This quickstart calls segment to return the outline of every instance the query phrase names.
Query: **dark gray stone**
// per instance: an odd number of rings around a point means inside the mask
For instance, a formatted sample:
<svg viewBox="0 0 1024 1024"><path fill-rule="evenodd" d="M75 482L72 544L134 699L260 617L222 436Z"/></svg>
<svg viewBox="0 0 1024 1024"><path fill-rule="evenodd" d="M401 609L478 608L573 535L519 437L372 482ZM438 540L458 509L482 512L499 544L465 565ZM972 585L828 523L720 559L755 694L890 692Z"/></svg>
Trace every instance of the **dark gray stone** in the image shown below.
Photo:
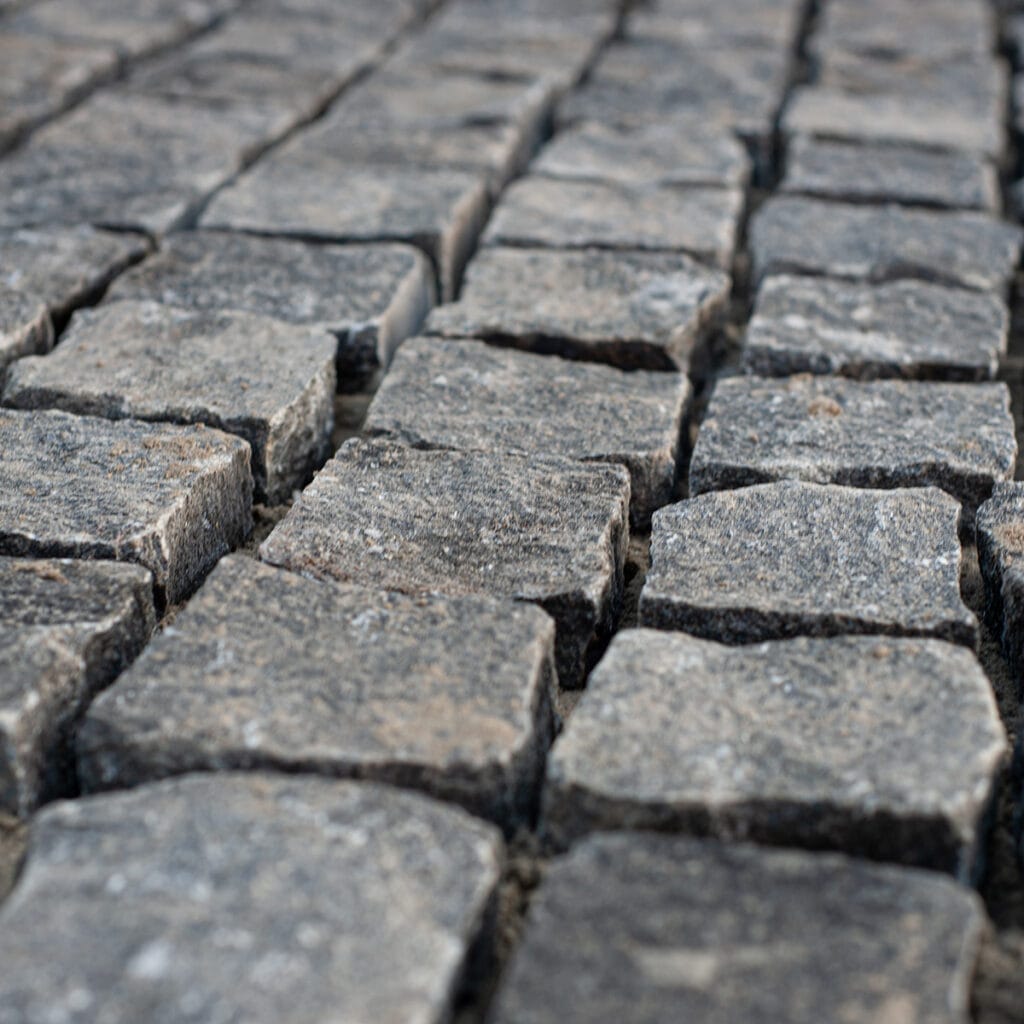
<svg viewBox="0 0 1024 1024"><path fill-rule="evenodd" d="M277 505L303 486L330 454L337 341L325 332L247 313L190 311L151 302L126 301L76 313L59 347L49 356L23 359L10 369L3 395L4 405L25 409L57 408L84 415L180 423L201 423L241 436L251 445L256 498Z"/></svg>
<svg viewBox="0 0 1024 1024"><path fill-rule="evenodd" d="M985 585L988 616L995 632L999 635L1004 652L1018 676L1024 667L1024 484L1007 482L996 485L991 498L979 508L977 519L977 542L979 562Z"/></svg>
<svg viewBox="0 0 1024 1024"><path fill-rule="evenodd" d="M648 522L652 510L671 501L675 485L679 443L692 392L686 375L638 371L627 373L613 368L501 349L478 342L420 338L404 343L367 413L363 431L418 448L543 454L583 460L621 463L630 471L631 515L635 522Z"/></svg>
<svg viewBox="0 0 1024 1024"><path fill-rule="evenodd" d="M678 634L629 629L617 634L549 758L544 810L544 831L560 848L589 831L621 828L671 831L843 852L951 872L966 882L976 878L985 841L984 829L997 777L1009 748L988 679L972 652L939 641L860 637L790 640L743 647L726 646Z"/></svg>
<svg viewBox="0 0 1024 1024"><path fill-rule="evenodd" d="M158 600L174 603L186 596L221 555L245 538L251 529L251 482L248 445L240 439L210 429L149 424L131 420L116 422L58 412L27 412L0 410L0 554L36 557L64 557L109 559L139 563L153 572Z"/></svg>
<svg viewBox="0 0 1024 1024"><path fill-rule="evenodd" d="M658 511L653 518L651 565L640 601L641 625L684 632L733 644L803 635L824 636L859 633L935 637L971 646L977 643L977 622L960 597L959 503L934 487L882 492L788 481L702 495Z"/></svg>
<svg viewBox="0 0 1024 1024"><path fill-rule="evenodd" d="M575 251L491 247L480 250L471 263L458 301L432 310L426 322L425 333L453 337L474 337L529 350L609 363L627 369L688 369L713 328L724 315L731 283L727 274L705 267L681 255L588 249Z"/></svg>
<svg viewBox="0 0 1024 1024"><path fill-rule="evenodd" d="M544 457L529 458L489 453L424 452L381 441L351 440L327 464L259 549L263 561L309 575L416 594L433 592L451 595L482 593L540 604L557 622L556 654L559 680L567 688L580 685L586 663L613 628L620 604L628 529L629 479L625 468Z"/></svg>
<svg viewBox="0 0 1024 1024"><path fill-rule="evenodd" d="M224 775L182 778L128 792L61 803L45 810L32 825L26 868L0 914L0 955L7 966L0 987L1 1021L58 1020L79 1024L102 1018L110 1024L234 1021L310 1024L324 1020L441 1022L448 1019L455 990L475 941L485 934L487 912L499 877L500 840L495 830L457 809L387 787L281 776Z"/></svg>
<svg viewBox="0 0 1024 1024"><path fill-rule="evenodd" d="M835 855L769 851L757 847L639 834L594 837L552 867L531 907L524 940L507 973L492 1018L494 1024L586 1024L630 1020L662 1024L686 1019L712 1024L759 1020L788 1024L817 1024L824 1020L842 1020L846 1024L967 1024L970 982L985 926L984 910L976 894L934 873L876 865Z"/></svg>
<svg viewBox="0 0 1024 1024"><path fill-rule="evenodd" d="M785 196L770 200L755 215L750 226L750 246L755 280L777 273L806 273L860 281L880 282L896 278L915 278L955 287L994 292L1006 296L1020 255L1021 229L981 213L913 210L895 206L872 207Z"/></svg>
<svg viewBox="0 0 1024 1024"><path fill-rule="evenodd" d="M0 380L2 380L5 368L14 361L26 355L47 353L52 348L54 341L54 330L47 308L36 295L0 285Z"/></svg>

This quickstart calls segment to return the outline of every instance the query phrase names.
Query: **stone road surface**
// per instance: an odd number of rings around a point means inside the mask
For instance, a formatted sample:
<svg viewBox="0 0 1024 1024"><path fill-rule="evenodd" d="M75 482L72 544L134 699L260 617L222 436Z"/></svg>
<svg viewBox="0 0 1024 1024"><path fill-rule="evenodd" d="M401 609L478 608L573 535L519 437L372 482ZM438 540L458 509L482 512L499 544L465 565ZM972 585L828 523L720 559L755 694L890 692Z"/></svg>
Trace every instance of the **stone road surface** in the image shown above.
<svg viewBox="0 0 1024 1024"><path fill-rule="evenodd" d="M1024 749L1018 744L1024 663L1024 474L1017 469L1023 412L1024 0L13 0L0 0L0 1024L594 1024L822 1024L1003 1024L1024 1020Z"/></svg>

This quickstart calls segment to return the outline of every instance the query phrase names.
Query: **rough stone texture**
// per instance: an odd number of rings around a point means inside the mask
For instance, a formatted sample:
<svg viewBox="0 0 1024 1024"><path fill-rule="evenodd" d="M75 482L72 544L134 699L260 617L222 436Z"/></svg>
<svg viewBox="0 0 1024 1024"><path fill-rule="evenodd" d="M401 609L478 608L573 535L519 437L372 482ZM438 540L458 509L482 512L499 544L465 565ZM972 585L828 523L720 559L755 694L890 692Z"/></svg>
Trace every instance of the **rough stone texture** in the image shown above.
<svg viewBox="0 0 1024 1024"><path fill-rule="evenodd" d="M828 636L847 632L934 637L972 646L977 642L977 622L960 597L959 503L934 487L881 492L787 481L703 495L658 511L653 518L651 566L640 601L641 625L676 630L733 644L803 635Z"/></svg>
<svg viewBox="0 0 1024 1024"><path fill-rule="evenodd" d="M790 640L736 648L676 634L630 629L617 635L549 758L544 830L561 847L589 831L617 828L653 829L824 849L953 872L966 882L976 877L984 842L983 825L1008 746L988 678L971 652L939 641L859 637Z"/></svg>
<svg viewBox="0 0 1024 1024"><path fill-rule="evenodd" d="M239 439L209 429L147 424L132 420L116 422L64 413L0 410L0 555L111 559L140 563L154 574L157 598L173 604L188 594L220 556L244 538L251 529L251 482L248 445Z"/></svg>
<svg viewBox="0 0 1024 1024"><path fill-rule="evenodd" d="M458 302L434 309L427 319L425 332L450 337L472 337L546 353L611 363L627 369L686 369L712 326L723 317L730 290L730 277L679 255L590 249L577 251L492 247L481 250L470 264Z"/></svg>
<svg viewBox="0 0 1024 1024"><path fill-rule="evenodd" d="M0 381L2 381L5 368L13 361L27 355L46 353L52 348L54 341L54 330L47 308L35 295L6 287L0 283Z"/></svg>
<svg viewBox="0 0 1024 1024"><path fill-rule="evenodd" d="M1009 391L1005 383L968 384L892 381L858 382L826 377L800 377L778 380L737 376L718 380L699 432L690 463L689 495L783 479L879 488L937 486L965 505L965 523L973 523L973 512L989 495L995 482L1012 478L1018 454Z"/></svg>
<svg viewBox="0 0 1024 1024"><path fill-rule="evenodd" d="M494 830L457 809L377 785L270 776L225 775L182 778L136 790L57 804L33 823L26 869L0 913L0 955L7 966L0 987L1 1020L60 1019L76 1024L102 1019L110 1024L229 1020L305 1024L326 1020L444 1022L474 940L481 936L499 872L500 841Z"/></svg>
<svg viewBox="0 0 1024 1024"><path fill-rule="evenodd" d="M483 236L486 244L537 247L681 251L726 271L731 267L743 205L742 191L729 189L682 188L659 186L633 187L593 182L559 180L530 175L507 188Z"/></svg>
<svg viewBox="0 0 1024 1024"><path fill-rule="evenodd" d="M461 803L511 829L532 819L553 724L549 692L554 681L554 623L535 607L485 598L416 598L312 581L237 556L222 560L200 592L128 673L92 706L78 736L79 776L86 790L130 787L145 781L189 771L262 768L369 779L418 788ZM316 642L311 644L308 629L315 622Z"/></svg>
<svg viewBox="0 0 1024 1024"><path fill-rule="evenodd" d="M1006 351L1009 317L1005 303L996 296L910 280L875 285L836 281L823 278L782 275L766 279L758 292L741 356L744 369L768 376L807 372L819 374L834 373L869 379L875 377L937 378L953 380L981 380L995 377L999 359Z"/></svg>
<svg viewBox="0 0 1024 1024"><path fill-rule="evenodd" d="M635 522L647 522L653 510L673 499L679 443L692 392L685 375L638 371L627 374L617 369L496 348L479 342L420 338L404 343L366 415L363 431L419 448L509 452L530 455L538 452L567 458L620 463L630 471L631 514Z"/></svg>
<svg viewBox="0 0 1024 1024"><path fill-rule="evenodd" d="M182 423L202 423L243 437L253 449L251 463L256 498L276 505L303 486L328 456L333 420L336 340L325 332L251 314L231 312L197 312L151 302L126 301L76 313L58 349L47 357L26 358L10 369L3 395L4 405L25 409L57 408L84 415Z"/></svg>
<svg viewBox="0 0 1024 1024"><path fill-rule="evenodd" d="M259 549L262 560L309 575L412 593L436 592L452 595L483 593L537 603L551 614L557 622L556 658L561 685L579 686L587 662L613 627L621 597L628 525L629 481L625 468L542 457L528 458L487 453L423 452L387 442L352 440L325 467Z"/></svg>
<svg viewBox="0 0 1024 1024"><path fill-rule="evenodd" d="M792 140L788 148L785 175L780 186L781 192L860 202L893 202L934 207L976 209L998 213L1000 205L998 178L992 165L977 155L935 152L904 146L857 144L801 137Z"/></svg>
<svg viewBox="0 0 1024 1024"><path fill-rule="evenodd" d="M985 583L988 616L994 630L1000 638L1004 652L1018 676L1024 666L1024 549L1024 484L1007 482L995 485L991 499L980 507L977 517L977 541L979 562Z"/></svg>
<svg viewBox="0 0 1024 1024"><path fill-rule="evenodd" d="M632 36L666 39L697 48L730 47L740 45L773 47L784 50L791 48L798 34L802 4L793 0L719 0L711 6L703 0L658 0L632 9L626 26Z"/></svg>
<svg viewBox="0 0 1024 1024"><path fill-rule="evenodd" d="M834 855L768 851L756 847L649 835L598 836L583 843L550 870L530 910L524 941L506 975L492 1020L497 1024L605 1024L625 1020L661 1021L698 1020L705 1024L732 1024L746 1019L801 1024L840 1019L846 1024L877 1024L885 1019L904 1024L967 1024L970 981L986 920L977 895L934 873L875 865Z"/></svg>
<svg viewBox="0 0 1024 1024"><path fill-rule="evenodd" d="M956 287L1007 293L1020 255L1021 229L979 213L911 210L895 206L869 207L796 197L780 197L767 202L751 220L750 247L755 280L777 273L803 273L874 282L911 277Z"/></svg>

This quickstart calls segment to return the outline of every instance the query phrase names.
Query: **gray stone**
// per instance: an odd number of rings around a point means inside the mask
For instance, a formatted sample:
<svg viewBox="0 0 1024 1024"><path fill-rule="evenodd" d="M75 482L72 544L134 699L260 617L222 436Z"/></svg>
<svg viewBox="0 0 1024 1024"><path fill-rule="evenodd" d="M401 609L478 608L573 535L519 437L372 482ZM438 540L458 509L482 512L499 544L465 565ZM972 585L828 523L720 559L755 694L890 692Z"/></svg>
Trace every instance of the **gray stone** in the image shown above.
<svg viewBox="0 0 1024 1024"><path fill-rule="evenodd" d="M785 51L792 48L798 36L803 5L797 0L718 0L710 5L703 0L657 0L657 2L638 6L630 11L627 26L630 36L663 39L698 48L724 48L738 45L772 47Z"/></svg>
<svg viewBox="0 0 1024 1024"><path fill-rule="evenodd" d="M684 421L692 394L686 375L638 371L626 373L618 369L497 348L477 342L421 338L404 343L368 411L363 432L419 448L506 452L528 455L536 453L590 461L621 463L630 471L631 515L635 523L648 522L652 510L671 501L676 481L678 450Z"/></svg>
<svg viewBox="0 0 1024 1024"><path fill-rule="evenodd" d="M835 855L782 851L652 835L595 836L552 867L532 905L522 946L513 960L497 1000L493 1024L605 1024L626 1019L661 1024L685 1019L717 1024L759 1020L782 1024L816 1024L827 1019L852 1024L967 1024L970 983L985 926L985 911L974 893L934 873L876 865Z"/></svg>
<svg viewBox="0 0 1024 1024"><path fill-rule="evenodd" d="M1006 294L1019 258L1022 235L1020 229L981 213L913 210L894 206L868 207L795 197L781 197L768 201L753 218L749 232L754 277L759 281L771 273L802 273L873 282L910 277L947 285Z"/></svg>
<svg viewBox="0 0 1024 1024"><path fill-rule="evenodd" d="M489 453L422 452L387 442L352 439L329 462L259 549L266 562L316 577L417 594L433 592L451 595L482 593L540 604L557 621L556 662L562 686L580 686L585 666L613 628L621 597L628 528L629 478L621 466L591 465L543 456L531 458Z"/></svg>
<svg viewBox="0 0 1024 1024"><path fill-rule="evenodd" d="M184 308L213 312L236 310L273 317L289 323L318 326L337 337L338 390L353 391L367 387L387 364L398 345L419 328L435 297L430 266L419 250L399 245L354 246L315 245L285 239L202 231L170 235L160 251L139 266L122 275L106 294L109 300L152 300Z"/></svg>
<svg viewBox="0 0 1024 1024"><path fill-rule="evenodd" d="M124 788L162 777L199 770L270 769L367 779L416 788L460 803L510 829L532 820L553 725L550 696L554 681L553 622L535 607L479 597L419 598L313 581L236 556L222 560L196 597L125 675L93 704L78 733L79 777L85 790ZM316 644L296 624L316 622Z"/></svg>
<svg viewBox="0 0 1024 1024"><path fill-rule="evenodd" d="M13 361L27 355L47 353L52 348L54 341L54 330L47 308L36 295L5 287L0 283L0 381L2 381L5 368Z"/></svg>
<svg viewBox="0 0 1024 1024"><path fill-rule="evenodd" d="M239 439L209 429L148 424L131 420L116 422L55 412L28 412L0 410L0 555L109 559L139 563L153 572L157 599L173 604L187 595L222 554L240 542L251 530L251 481L248 445Z"/></svg>
<svg viewBox="0 0 1024 1024"><path fill-rule="evenodd" d="M883 491L786 481L703 495L662 509L653 518L651 566L640 601L641 625L684 632L733 644L803 635L876 634L933 637L972 646L977 643L977 622L960 597L959 503L934 487Z"/></svg>
<svg viewBox="0 0 1024 1024"><path fill-rule="evenodd" d="M990 801L1009 747L988 679L972 652L939 641L859 637L789 640L742 647L726 646L678 634L631 629L617 635L549 757L544 809L544 831L561 848L589 831L622 828L668 831L822 849L951 872L967 883L977 877Z"/></svg>
<svg viewBox="0 0 1024 1024"><path fill-rule="evenodd" d="M286 500L296 488L301 488L328 456L333 420L336 340L325 332L247 313L197 312L151 302L126 301L76 313L59 347L50 356L26 358L10 369L3 395L4 405L25 409L57 408L84 415L180 423L201 423L241 436L251 445L256 498L274 505Z"/></svg>
<svg viewBox="0 0 1024 1024"><path fill-rule="evenodd" d="M205 775L159 783L136 791L61 803L44 811L32 825L26 868L0 914L0 955L7 966L0 987L1 1020L59 1019L76 1024L103 1018L109 1024L169 1024L183 1020L311 1023L321 1021L415 1021L436 1024L448 1019L455 990L475 942L485 936L487 914L499 876L500 841L496 831L455 808L382 786L279 776Z"/></svg>
<svg viewBox="0 0 1024 1024"><path fill-rule="evenodd" d="M458 302L435 308L427 319L425 332L450 337L478 337L519 348L608 363L628 369L688 369L714 327L723 318L732 282L726 274L703 266L682 255L589 249L573 251L491 247L481 250L470 263Z"/></svg>
<svg viewBox="0 0 1024 1024"><path fill-rule="evenodd" d="M979 509L977 517L977 542L979 562L985 585L988 618L1001 641L1004 652L1018 676L1024 667L1024 484L1007 482L996 485L991 498Z"/></svg>
<svg viewBox="0 0 1024 1024"><path fill-rule="evenodd" d="M1005 303L996 296L909 280L874 285L835 281L826 278L782 276L766 278L758 293L741 356L744 368L759 374L830 373L869 379L873 377L900 377L958 380L981 380L995 377L1000 356L1006 352L1009 316Z"/></svg>

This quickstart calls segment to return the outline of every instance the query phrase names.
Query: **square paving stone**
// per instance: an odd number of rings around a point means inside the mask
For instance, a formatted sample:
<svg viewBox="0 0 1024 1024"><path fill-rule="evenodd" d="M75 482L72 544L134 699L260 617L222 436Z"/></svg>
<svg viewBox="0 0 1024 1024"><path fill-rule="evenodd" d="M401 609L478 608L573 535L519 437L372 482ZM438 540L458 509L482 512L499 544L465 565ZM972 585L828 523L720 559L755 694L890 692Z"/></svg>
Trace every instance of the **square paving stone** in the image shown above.
<svg viewBox="0 0 1024 1024"><path fill-rule="evenodd" d="M237 556L222 560L199 592L129 672L93 705L78 733L79 776L85 789L128 788L149 780L192 771L259 768L368 779L417 788L460 803L510 830L533 819L553 723L550 696L554 681L554 624L539 608L481 597L419 598L311 580ZM298 623L313 624L317 639L313 645Z"/></svg>
<svg viewBox="0 0 1024 1024"><path fill-rule="evenodd" d="M50 351L54 342L54 330L47 307L35 295L0 285L0 380L2 380L5 367L15 360L27 355L42 354Z"/></svg>
<svg viewBox="0 0 1024 1024"><path fill-rule="evenodd" d="M974 647L977 640L977 622L960 597L959 503L938 489L869 490L788 481L702 495L655 512L653 520L651 567L640 599L640 624L735 644L805 635L876 634L935 637Z"/></svg>
<svg viewBox="0 0 1024 1024"><path fill-rule="evenodd" d="M591 249L567 250L489 247L481 250L470 263L458 301L434 309L427 319L425 333L453 337L479 337L499 344L572 358L605 362L627 369L686 370L726 311L731 283L729 276L680 255Z"/></svg>
<svg viewBox="0 0 1024 1024"><path fill-rule="evenodd" d="M634 187L587 181L566 181L531 175L512 184L503 194L483 237L484 244L527 247L627 249L682 252L726 271L732 266L744 197L740 190L697 187L652 186Z"/></svg>
<svg viewBox="0 0 1024 1024"><path fill-rule="evenodd" d="M438 1024L448 1019L458 983L476 942L486 937L486 918L499 876L500 838L494 829L455 808L382 786L301 778L229 775L190 776L123 793L64 802L47 809L33 822L25 869L0 914L0 953L7 968L0 986L0 1002L10 1020L55 1019L84 1024L101 1012L107 1024L169 1024L187 1019L308 1024L325 1021L417 1021Z"/></svg>
<svg viewBox="0 0 1024 1024"><path fill-rule="evenodd" d="M1016 482L996 484L991 498L979 508L977 519L977 541L979 561L985 584L988 616L994 630L1000 637L1004 652L1018 676L1024 667L1024 485Z"/></svg>
<svg viewBox="0 0 1024 1024"><path fill-rule="evenodd" d="M792 48L798 36L803 4L797 0L720 0L710 5L703 0L659 0L630 10L626 28L631 36L668 39L693 46L713 48L740 45L758 45L786 50Z"/></svg>
<svg viewBox="0 0 1024 1024"><path fill-rule="evenodd" d="M613 368L498 348L477 342L421 338L404 343L367 413L363 431L418 448L556 455L567 458L623 464L630 471L631 515L635 523L649 522L650 512L673 499L679 444L692 393L686 375L638 371L629 373Z"/></svg>
<svg viewBox="0 0 1024 1024"><path fill-rule="evenodd" d="M312 576L417 594L437 592L454 596L479 593L537 603L557 622L556 661L562 687L580 686L585 667L614 625L621 597L628 529L629 475L622 466L587 464L551 457L526 458L502 454L415 450L381 440L350 440L325 467L259 549L263 561Z"/></svg>
<svg viewBox="0 0 1024 1024"><path fill-rule="evenodd" d="M493 1024L604 1024L631 1019L660 1024L684 1020L720 1024L757 1020L783 1024L817 1024L825 1020L856 1024L877 1024L886 1019L903 1024L967 1024L970 984L985 927L985 915L977 895L936 873L877 865L836 855L766 850L756 847L643 834L594 836L550 869L530 909L524 939L508 970L497 998Z"/></svg>
<svg viewBox="0 0 1024 1024"><path fill-rule="evenodd" d="M759 290L741 354L743 369L765 375L786 375L795 373L838 374L856 378L899 377L971 381L994 378L1001 355L1005 355L1010 317L1005 303L996 296L905 279L877 285L832 280L825 278L781 275L767 278Z"/></svg>
<svg viewBox="0 0 1024 1024"><path fill-rule="evenodd" d="M544 831L561 848L589 831L619 828L671 831L843 852L951 872L967 883L977 877L991 795L1009 747L987 677L971 651L938 641L863 637L804 638L740 647L648 630L628 630L617 634L549 758L544 809Z"/></svg>
<svg viewBox="0 0 1024 1024"><path fill-rule="evenodd" d="M25 409L57 408L84 415L182 423L202 423L243 437L251 447L256 499L277 505L305 484L328 456L333 422L336 340L326 332L247 313L194 312L152 302L120 302L76 313L59 347L49 356L22 360L10 370L2 398L5 405Z"/></svg>
<svg viewBox="0 0 1024 1024"><path fill-rule="evenodd" d="M1020 229L981 213L914 210L894 206L872 207L787 196L771 199L753 217L749 231L754 278L759 281L770 274L786 273L813 274L851 280L879 282L897 278L915 278L956 287L1007 294L1019 258L1022 236Z"/></svg>
<svg viewBox="0 0 1024 1024"><path fill-rule="evenodd" d="M433 277L427 260L416 248L398 245L313 245L293 240L201 231L170 235L158 253L120 277L106 294L109 300L152 300L175 306L209 312L236 310L269 316L288 323L317 326L336 336L339 390L353 391L365 388L388 363L398 344L419 328L434 299Z"/></svg>
<svg viewBox="0 0 1024 1024"><path fill-rule="evenodd" d="M785 479L873 488L938 486L963 503L965 525L971 525L978 505L988 497L995 482L1012 478L1018 452L1008 389L1005 383L966 384L894 381L858 382L826 377L797 377L779 380L742 376L718 380L699 431L690 464L689 495Z"/></svg>
<svg viewBox="0 0 1024 1024"><path fill-rule="evenodd" d="M77 416L62 412L2 410L0 414L0 555L109 559L139 563L153 572L158 602L174 603L187 596L221 556L244 539L252 529L249 447L244 441L214 430Z"/></svg>

